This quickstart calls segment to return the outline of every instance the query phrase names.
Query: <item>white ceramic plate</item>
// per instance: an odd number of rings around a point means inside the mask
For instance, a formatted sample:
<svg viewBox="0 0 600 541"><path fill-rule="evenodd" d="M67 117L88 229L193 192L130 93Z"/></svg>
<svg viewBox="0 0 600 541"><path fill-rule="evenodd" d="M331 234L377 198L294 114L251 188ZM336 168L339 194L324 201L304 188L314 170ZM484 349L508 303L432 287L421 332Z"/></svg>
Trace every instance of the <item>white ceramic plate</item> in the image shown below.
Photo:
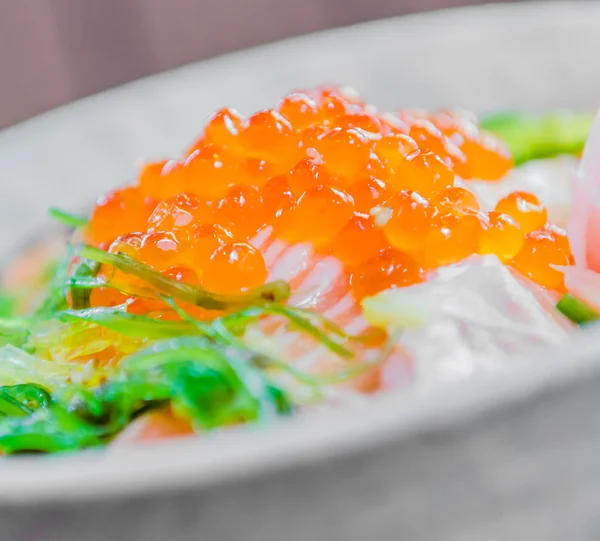
<svg viewBox="0 0 600 541"><path fill-rule="evenodd" d="M518 532L517 539L565 539L567 522L551 529L540 517L552 517L553 506L571 510L584 526L600 490L592 471L600 465L596 420L584 413L600 405L592 386L600 377L600 334L594 328L555 351L541 351L537 359L523 359L520 369L468 382L427 397L409 393L376 401L370 409L350 415L342 412L311 421L294 420L277 427L251 428L217 436L136 449L37 459L16 459L0 462L0 518L12 540L38 526L48 533L44 540L72 541L85 526L87 539L175 540L202 539L344 539L387 538L480 541ZM558 107L595 108L600 101L600 70L595 69L600 43L600 5L593 3L538 3L490 6L393 19L312 35L222 57L130 84L57 110L0 133L0 251L5 254L46 227L45 208L54 204L73 211L88 205L96 195L132 177L136 160L178 153L197 134L206 115L224 104L248 112L272 103L288 90L330 82L349 83L381 108L456 105L479 111L507 107L542 109ZM582 488L568 499L560 496L559 483L573 487ZM575 438L579 443L574 457L565 445Z"/></svg>

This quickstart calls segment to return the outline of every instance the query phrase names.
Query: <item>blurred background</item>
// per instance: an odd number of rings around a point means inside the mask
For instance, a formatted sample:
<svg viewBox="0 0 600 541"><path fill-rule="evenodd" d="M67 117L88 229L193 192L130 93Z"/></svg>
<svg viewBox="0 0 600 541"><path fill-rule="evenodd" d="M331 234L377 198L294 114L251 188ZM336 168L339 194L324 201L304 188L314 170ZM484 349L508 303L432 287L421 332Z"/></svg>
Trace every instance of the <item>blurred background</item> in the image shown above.
<svg viewBox="0 0 600 541"><path fill-rule="evenodd" d="M32 0L4 0L0 5L0 129L62 104L141 77L227 52L309 32L391 16L443 8L486 3L486 0Z"/></svg>

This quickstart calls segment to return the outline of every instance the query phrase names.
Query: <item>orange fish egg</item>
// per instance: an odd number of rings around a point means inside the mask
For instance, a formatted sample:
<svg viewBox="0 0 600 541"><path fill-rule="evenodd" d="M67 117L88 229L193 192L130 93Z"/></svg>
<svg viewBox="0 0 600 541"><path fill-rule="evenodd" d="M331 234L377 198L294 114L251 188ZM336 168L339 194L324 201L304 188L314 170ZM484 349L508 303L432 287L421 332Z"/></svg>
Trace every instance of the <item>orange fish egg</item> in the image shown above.
<svg viewBox="0 0 600 541"><path fill-rule="evenodd" d="M205 143L228 149L232 152L239 152L243 150L240 140L240 133L248 121L244 116L234 109L224 108L213 114L208 120L205 126L204 135L204 139Z"/></svg>
<svg viewBox="0 0 600 541"><path fill-rule="evenodd" d="M375 227L374 218L368 214L355 213L352 218L333 239L329 247L332 254L338 258L347 266L355 266L370 258L375 256L384 248L388 245L386 238L381 228Z"/></svg>
<svg viewBox="0 0 600 541"><path fill-rule="evenodd" d="M465 162L466 158L462 151L450 140L431 122L427 120L415 120L410 127L409 134L424 152L430 151L440 157L449 167L453 167L455 163Z"/></svg>
<svg viewBox="0 0 600 541"><path fill-rule="evenodd" d="M569 239L567 233L565 229L557 225L549 223L545 225L543 229L552 235L557 246L564 252L569 254L570 262L572 264L574 264L574 259L571 251Z"/></svg>
<svg viewBox="0 0 600 541"><path fill-rule="evenodd" d="M144 163L142 166L138 176L138 185L141 192L145 195L150 195L158 193L162 196L161 184L164 182L161 176L163 169L168 162L167 160L161 160L163 161Z"/></svg>
<svg viewBox="0 0 600 541"><path fill-rule="evenodd" d="M479 240L479 253L483 255L496 255L503 262L507 262L517 255L525 243L524 235L519 226L510 216L496 212L489 212L481 230Z"/></svg>
<svg viewBox="0 0 600 541"><path fill-rule="evenodd" d="M461 214L479 211L480 207L476 196L468 190L460 187L450 187L442 191L432 199L432 204L444 213Z"/></svg>
<svg viewBox="0 0 600 541"><path fill-rule="evenodd" d="M197 274L191 268L183 266L175 266L167 269L162 272L163 275L179 282L186 283L192 285L199 285L200 281Z"/></svg>
<svg viewBox="0 0 600 541"><path fill-rule="evenodd" d="M329 125L333 124L339 117L349 114L360 112L360 106L357 105L350 102L335 91L325 91L320 93L316 98L322 121L323 122Z"/></svg>
<svg viewBox="0 0 600 541"><path fill-rule="evenodd" d="M543 227L547 221L547 211L545 207L536 196L530 193L520 191L516 191L511 193L499 201L495 208L496 212L509 215L519 224L521 231L525 234Z"/></svg>
<svg viewBox="0 0 600 541"><path fill-rule="evenodd" d="M316 123L320 120L320 114L318 106L315 100L305 93L292 93L282 99L276 108L279 113L288 120L296 131L301 131Z"/></svg>
<svg viewBox="0 0 600 541"><path fill-rule="evenodd" d="M293 208L282 216L280 234L283 239L292 242L299 242L306 241L311 242L317 246L323 246L330 242L351 218L354 210L353 199L345 192L329 186L318 186L303 193Z"/></svg>
<svg viewBox="0 0 600 541"><path fill-rule="evenodd" d="M410 156L401 162L395 167L394 174L390 181L391 186L398 190L411 191L415 191L426 197L430 197L449 187L453 186L454 182L454 174L442 160L436 155L430 152L426 152Z"/></svg>
<svg viewBox="0 0 600 541"><path fill-rule="evenodd" d="M265 212L261 195L256 188L249 186L234 186L229 189L227 193L219 203L218 207L215 213L215 219L217 223L222 224L233 233L234 237L239 240L245 240L254 235L265 223Z"/></svg>
<svg viewBox="0 0 600 541"><path fill-rule="evenodd" d="M214 214L214 210L212 201L193 195L182 193L160 203L154 210L148 221L148 231L177 231L180 239L185 239L189 234L194 224L199 223L211 223Z"/></svg>
<svg viewBox="0 0 600 541"><path fill-rule="evenodd" d="M138 179L138 184L140 192L144 195L157 199L165 199L184 191L184 185L183 164L175 160L169 160L147 164L143 166Z"/></svg>
<svg viewBox="0 0 600 541"><path fill-rule="evenodd" d="M385 182L376 178L370 178L355 183L348 188L348 192L352 197L354 201L356 211L369 214L372 208L382 204L390 198L391 192Z"/></svg>
<svg viewBox="0 0 600 541"><path fill-rule="evenodd" d="M334 175L341 177L350 181L354 180L357 176L364 173L369 163L372 144L362 131L351 128L347 129L336 127L319 136L315 146L322 158L324 166Z"/></svg>
<svg viewBox="0 0 600 541"><path fill-rule="evenodd" d="M236 185L243 185L255 187L261 187L271 178L288 171L288 167L281 167L267 161L256 158L245 158L240 163L234 179Z"/></svg>
<svg viewBox="0 0 600 541"><path fill-rule="evenodd" d="M321 136L329 130L329 128L323 124L313 124L299 133L299 145L301 149L303 149L304 154L301 158L305 158L307 157L314 160L317 159L320 163L322 161L316 149L319 137Z"/></svg>
<svg viewBox="0 0 600 541"><path fill-rule="evenodd" d="M428 201L415 192L401 192L391 197L376 218L375 223L381 226L390 244L397 249L407 253L415 253L421 250L425 239L431 226L435 211Z"/></svg>
<svg viewBox="0 0 600 541"><path fill-rule="evenodd" d="M205 145L192 153L186 160L184 164L184 186L178 193L184 192L208 199L214 199L222 197L227 190L229 186L233 184L238 173L239 163L222 149L213 145Z"/></svg>
<svg viewBox="0 0 600 541"><path fill-rule="evenodd" d="M267 269L261 253L248 243L228 243L217 248L203 268L202 283L204 288L217 293L232 293L259 286L263 284L267 276Z"/></svg>
<svg viewBox="0 0 600 541"><path fill-rule="evenodd" d="M241 139L248 156L265 160L274 163L284 164L290 167L302 157L303 152L299 145L299 138L290 122L278 112L273 110L263 110L251 116L241 133Z"/></svg>
<svg viewBox="0 0 600 541"><path fill-rule="evenodd" d="M371 152L369 162L366 169L366 174L363 176L366 178L368 177L378 179L387 183L392 174L392 171L390 167L379 158L379 156L373 152Z"/></svg>
<svg viewBox="0 0 600 541"><path fill-rule="evenodd" d="M374 152L385 164L393 170L397 167L403 167L406 159L414 157L420 153L419 147L415 140L407 135L394 133L385 136L374 142Z"/></svg>
<svg viewBox="0 0 600 541"><path fill-rule="evenodd" d="M128 233L117 238L109 247L108 252L114 254L121 253L133 257L137 257L145 236L145 234L140 232Z"/></svg>
<svg viewBox="0 0 600 541"><path fill-rule="evenodd" d="M158 270L164 270L170 267L179 265L186 259L185 248L173 232L158 231L145 235L139 251L139 259L148 265Z"/></svg>
<svg viewBox="0 0 600 541"><path fill-rule="evenodd" d="M145 197L137 187L126 187L111 192L98 200L92 212L89 228L89 232L92 239L95 243L111 242L120 236L131 232L144 231L146 227L146 223L154 207L156 202Z"/></svg>
<svg viewBox="0 0 600 541"><path fill-rule="evenodd" d="M504 144L495 137L487 134L484 134L476 139L472 139L465 137L460 147L466 157L466 161L463 169L456 171L464 178L470 178L493 181L499 180L505 176L513 166L512 158L508 150Z"/></svg>
<svg viewBox="0 0 600 541"><path fill-rule="evenodd" d="M205 264L218 247L228 243L233 242L233 234L228 230L222 226L217 224L199 224L194 227L190 241L190 257L196 269L201 272Z"/></svg>
<svg viewBox="0 0 600 541"><path fill-rule="evenodd" d="M554 268L568 266L571 262L572 256L563 236L551 230L541 229L530 233L526 237L523 247L513 260L512 265L524 275L540 285L552 290L564 292L564 276L560 269Z"/></svg>
<svg viewBox="0 0 600 541"><path fill-rule="evenodd" d="M479 238L482 226L478 216L472 215L463 215L447 214L435 217L433 226L429 228L422 247L421 260L426 267L431 268L452 264L478 252L479 246Z"/></svg>
<svg viewBox="0 0 600 541"><path fill-rule="evenodd" d="M362 130L372 136L374 134L381 135L382 129L382 124L376 116L363 112L350 114L339 117L336 121L336 127L344 129L354 128Z"/></svg>
<svg viewBox="0 0 600 541"><path fill-rule="evenodd" d="M385 289L409 286L422 281L422 272L420 266L411 256L393 249L387 249L357 266L351 274L351 287L355 297L360 300L367 296L373 295Z"/></svg>
<svg viewBox="0 0 600 541"><path fill-rule="evenodd" d="M261 190L265 213L265 219L267 224L272 224L282 216L286 212L294 206L295 202L295 198L289 185L288 178L284 174L270 179Z"/></svg>
<svg viewBox="0 0 600 541"><path fill-rule="evenodd" d="M307 157L300 161L295 166L290 172L288 178L289 185L293 194L297 197L309 190L322 185L335 186L340 186L342 182L328 170L326 168L320 158L313 158Z"/></svg>

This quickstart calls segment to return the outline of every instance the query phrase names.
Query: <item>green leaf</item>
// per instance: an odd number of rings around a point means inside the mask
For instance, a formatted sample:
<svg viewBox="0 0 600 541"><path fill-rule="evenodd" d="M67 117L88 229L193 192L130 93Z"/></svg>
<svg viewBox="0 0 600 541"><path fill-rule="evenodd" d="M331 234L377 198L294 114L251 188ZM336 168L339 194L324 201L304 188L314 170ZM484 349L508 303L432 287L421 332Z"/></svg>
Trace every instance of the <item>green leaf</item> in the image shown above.
<svg viewBox="0 0 600 541"><path fill-rule="evenodd" d="M57 314L58 319L65 322L87 321L134 338L143 338L151 340L169 338L184 335L196 334L200 333L196 326L182 322L160 320L128 313L120 309L99 307L82 310L66 310Z"/></svg>
<svg viewBox="0 0 600 541"><path fill-rule="evenodd" d="M215 310L224 310L239 309L249 306L266 304L285 300L289 295L290 291L289 286L286 282L278 281L241 293L228 295L213 293L199 287L179 282L163 275L143 263L123 254L112 254L90 246L86 246L81 249L81 256L113 267L127 274L137 277L165 295L203 308Z"/></svg>
<svg viewBox="0 0 600 541"><path fill-rule="evenodd" d="M13 315L16 308L17 303L15 298L7 292L0 289L0 318L7 318Z"/></svg>
<svg viewBox="0 0 600 541"><path fill-rule="evenodd" d="M595 321L600 317L599 314L581 300L570 294L565 294L559 301L556 306L560 312L576 324L581 325Z"/></svg>
<svg viewBox="0 0 600 541"><path fill-rule="evenodd" d="M176 395L175 405L181 405L195 422L206 428L217 426L226 418L231 422L245 420L265 420L273 417L279 410L278 405L274 400L273 385L266 378L264 373L255 363L254 355L250 352L231 347L216 346L210 339L202 337L182 337L165 341L157 342L122 361L121 365L129 380L136 375L158 371L167 374L179 373L178 370L185 368L185 377L196 378L199 369L217 371L228 383L230 389L237 391L229 404L221 404L220 415L209 422L202 408L189 410L189 397ZM275 395L279 396L284 392L280 390Z"/></svg>
<svg viewBox="0 0 600 541"><path fill-rule="evenodd" d="M57 221L69 227L76 229L88 226L88 222L85 218L73 215L69 213L56 208L50 208L48 212L50 216Z"/></svg>
<svg viewBox="0 0 600 541"><path fill-rule="evenodd" d="M31 323L26 319L14 317L12 318L0 318L0 347L7 345L11 345L21 347L27 342L30 336L29 324Z"/></svg>
<svg viewBox="0 0 600 541"><path fill-rule="evenodd" d="M10 454L27 451L46 452L71 451L101 445L106 441L103 437L103 431L81 420L59 405L41 409L26 417L8 417L0 421L0 448L4 454Z"/></svg>
<svg viewBox="0 0 600 541"><path fill-rule="evenodd" d="M31 414L38 409L48 407L51 402L51 397L47 390L38 385L32 384L21 384L10 386L0 386L0 415L11 416L23 416Z"/></svg>
<svg viewBox="0 0 600 541"><path fill-rule="evenodd" d="M481 119L480 125L482 129L493 133L507 143L516 165L537 159L551 158L563 154L578 154L582 152L594 118L593 114L568 111L556 111L540 115L523 114L512 111L493 113Z"/></svg>
<svg viewBox="0 0 600 541"><path fill-rule="evenodd" d="M60 259L56 265L54 273L50 281L48 295L36 312L36 315L41 318L48 318L58 311L68 309L67 296L68 288L66 284L66 278L73 258L76 252L76 247L69 244L66 248Z"/></svg>
<svg viewBox="0 0 600 541"><path fill-rule="evenodd" d="M82 260L78 264L73 274L73 279L78 280L95 279L100 269L101 265L95 261ZM90 297L92 288L70 287L72 309L84 309L90 307Z"/></svg>

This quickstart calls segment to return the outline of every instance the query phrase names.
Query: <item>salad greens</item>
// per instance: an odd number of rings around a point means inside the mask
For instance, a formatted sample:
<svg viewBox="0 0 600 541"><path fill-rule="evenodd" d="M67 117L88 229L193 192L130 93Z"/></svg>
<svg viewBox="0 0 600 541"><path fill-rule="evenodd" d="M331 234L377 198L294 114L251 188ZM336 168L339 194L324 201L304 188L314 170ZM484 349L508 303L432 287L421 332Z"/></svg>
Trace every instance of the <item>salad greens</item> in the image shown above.
<svg viewBox="0 0 600 541"><path fill-rule="evenodd" d="M155 342L123 360L106 382L94 388L71 385L63 386L51 394L41 385L21 385L0 387L0 448L6 453L25 451L64 451L102 445L126 426L135 416L148 409L170 404L174 412L190 420L195 428L208 430L219 426L250 421L264 421L290 412L292 408L288 395L277 385L269 381L250 352L230 347L219 347L212 341L199 337L179 337Z"/></svg>
<svg viewBox="0 0 600 541"><path fill-rule="evenodd" d="M563 154L578 154L582 152L594 119L594 114L566 111L557 111L550 113L538 115L507 111L491 114L482 118L480 124L481 128L494 134L506 142L513 157L516 166L532 160L554 157Z"/></svg>
<svg viewBox="0 0 600 541"><path fill-rule="evenodd" d="M69 245L48 280L46 297L31 317L14 316L11 299L7 294L0 322L0 449L2 453L71 451L106 444L140 414L168 406L175 416L187 419L196 430L209 430L216 427L252 421L261 422L290 413L298 402L294 396L298 389L309 389L301 395L318 396L322 385L354 376L365 368L359 366L328 376L309 376L250 346L243 338L249 327L259 328L260 319L269 317L306 336L342 358L352 358L351 343L359 344L369 337L350 337L329 321L307 310L288 307L283 302L289 295L289 285L281 280L240 294L220 295L176 281L123 254L113 254L88 246ZM163 302L165 309L179 317L162 319L129 313L126 304L113 307L90 307L90 295L94 288L123 288L114 277L115 270L134 278L137 285L130 292L145 298ZM98 366L97 357L110 346L121 354L117 365ZM219 316L209 321L197 320L190 312L193 307L218 311ZM53 215L70 225L84 224L54 210ZM283 373L294 383L284 386L277 381ZM101 275L100 268L109 270Z"/></svg>

